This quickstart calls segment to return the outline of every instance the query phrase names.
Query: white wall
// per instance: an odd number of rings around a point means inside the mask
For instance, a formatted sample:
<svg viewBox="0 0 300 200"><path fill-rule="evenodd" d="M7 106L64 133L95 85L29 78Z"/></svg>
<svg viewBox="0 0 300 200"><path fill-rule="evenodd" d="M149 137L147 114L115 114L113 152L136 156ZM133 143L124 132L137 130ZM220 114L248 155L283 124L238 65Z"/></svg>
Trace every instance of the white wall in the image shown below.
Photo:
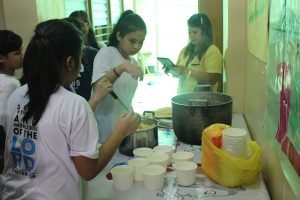
<svg viewBox="0 0 300 200"><path fill-rule="evenodd" d="M5 21L6 26L5 28L13 31L20 35L23 39L23 46L26 47L28 43L31 38L35 25L38 23L37 12L36 1L34 0L28 0L24 1L16 0L3 0L3 10Z"/></svg>
<svg viewBox="0 0 300 200"><path fill-rule="evenodd" d="M1 0L0 9L0 18L2 14L4 21L0 20L0 28L3 24L3 29L8 29L13 31L21 36L23 40L23 51L24 53L30 40L33 34L34 29L37 24L42 21L55 18L62 18L65 16L64 11L64 1L60 0ZM17 78L21 76L22 71L21 69L16 71ZM3 9L1 8L3 5Z"/></svg>
<svg viewBox="0 0 300 200"><path fill-rule="evenodd" d="M0 0L0 29L5 29L6 26L5 21L3 9L3 0Z"/></svg>
<svg viewBox="0 0 300 200"><path fill-rule="evenodd" d="M133 0L123 0L124 11L125 10L134 10L134 4Z"/></svg>
<svg viewBox="0 0 300 200"><path fill-rule="evenodd" d="M58 19L66 17L65 14L65 6L64 1L60 0L36 0L37 7L37 11L38 17L39 22L46 21L46 20L58 18Z"/></svg>
<svg viewBox="0 0 300 200"><path fill-rule="evenodd" d="M156 1L158 0L150 0L152 1L146 0L134 0L134 6L135 12L141 16L144 20L147 26L147 35L142 49L141 52L142 53L150 52L153 55L148 59L147 60L147 64L145 65L156 65L157 49L157 22Z"/></svg>

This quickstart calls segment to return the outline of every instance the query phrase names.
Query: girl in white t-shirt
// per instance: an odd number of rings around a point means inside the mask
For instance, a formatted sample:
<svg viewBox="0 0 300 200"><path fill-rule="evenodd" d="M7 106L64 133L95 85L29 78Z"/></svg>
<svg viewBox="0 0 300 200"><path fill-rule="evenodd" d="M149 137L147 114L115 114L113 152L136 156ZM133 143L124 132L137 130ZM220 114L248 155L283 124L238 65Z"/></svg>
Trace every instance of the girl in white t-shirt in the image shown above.
<svg viewBox="0 0 300 200"><path fill-rule="evenodd" d="M137 63L132 56L136 54L141 50L146 34L146 25L141 17L130 10L123 13L114 27L109 39L108 46L106 47L102 47L94 59L94 64L92 82L93 83L104 78L108 79L113 85L113 90L124 104L130 109L132 106L132 102L138 83L138 78L143 76L141 68L137 64ZM125 110L119 102L115 101L111 94L107 94L101 102L99 102L94 113L99 127L99 138L101 143L109 137L116 119L119 114L125 111Z"/></svg>
<svg viewBox="0 0 300 200"><path fill-rule="evenodd" d="M80 61L82 50L82 39L79 31L70 23L63 20L54 19L38 24L24 56L23 75L21 81L23 85L15 90L9 98L6 113L6 121L4 128L7 133L4 158L5 164L0 187L0 199L43 199L52 200L64 199L80 200L80 177L87 180L94 178L106 165L123 139L129 134L135 131L139 122L139 115L132 112L120 115L109 138L99 147L98 142L98 131L93 112L85 99L67 90L63 86L71 83L78 75L80 68ZM95 102L99 101L98 96L99 91L95 89L93 98Z"/></svg>
<svg viewBox="0 0 300 200"><path fill-rule="evenodd" d="M0 174L2 173L3 167L3 158L5 138L5 134L3 126L4 126L4 115L7 104L7 100L11 93L19 86L19 82L14 76L15 70L21 68L23 63L22 44L22 39L20 36L9 30L0 30Z"/></svg>

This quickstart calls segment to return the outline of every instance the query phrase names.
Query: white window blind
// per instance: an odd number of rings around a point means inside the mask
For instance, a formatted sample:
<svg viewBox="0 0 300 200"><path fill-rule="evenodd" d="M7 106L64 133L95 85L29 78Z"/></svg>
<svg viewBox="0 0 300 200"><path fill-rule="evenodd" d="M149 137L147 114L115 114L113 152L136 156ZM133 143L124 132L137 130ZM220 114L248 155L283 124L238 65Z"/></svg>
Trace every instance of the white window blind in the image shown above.
<svg viewBox="0 0 300 200"><path fill-rule="evenodd" d="M122 7L122 0L91 0L92 9L92 13L93 25L96 36L96 38L104 43L106 43L113 26L117 21L118 20L123 8Z"/></svg>
<svg viewBox="0 0 300 200"><path fill-rule="evenodd" d="M107 0L93 0L91 1L92 5L92 8L93 24L95 27L100 26L108 25L109 24L108 11L108 5Z"/></svg>
<svg viewBox="0 0 300 200"><path fill-rule="evenodd" d="M86 1L84 0L65 0L65 16L67 17L74 11L78 10L82 10L86 12L87 10L86 5Z"/></svg>
<svg viewBox="0 0 300 200"><path fill-rule="evenodd" d="M116 24L118 19L119 19L120 13L121 15L122 9L121 0L111 0L110 3L111 10L111 14L112 24Z"/></svg>

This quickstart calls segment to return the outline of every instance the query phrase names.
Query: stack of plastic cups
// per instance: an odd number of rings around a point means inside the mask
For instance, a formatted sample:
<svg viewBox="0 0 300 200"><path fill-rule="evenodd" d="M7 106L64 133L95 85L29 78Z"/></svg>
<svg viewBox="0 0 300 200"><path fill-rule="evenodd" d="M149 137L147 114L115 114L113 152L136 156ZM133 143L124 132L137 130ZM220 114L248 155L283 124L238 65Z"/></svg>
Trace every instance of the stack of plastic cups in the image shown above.
<svg viewBox="0 0 300 200"><path fill-rule="evenodd" d="M223 130L223 134L222 143L223 150L234 156L240 157L244 157L246 154L246 149L247 145L248 137L247 131L245 129L235 128L228 128Z"/></svg>

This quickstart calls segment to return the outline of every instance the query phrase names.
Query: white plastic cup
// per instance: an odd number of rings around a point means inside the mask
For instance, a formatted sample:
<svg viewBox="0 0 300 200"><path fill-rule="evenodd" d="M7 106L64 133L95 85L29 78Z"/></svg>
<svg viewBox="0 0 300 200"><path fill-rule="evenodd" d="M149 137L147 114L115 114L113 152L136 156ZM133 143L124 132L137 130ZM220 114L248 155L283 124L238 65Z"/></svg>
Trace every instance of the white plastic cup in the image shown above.
<svg viewBox="0 0 300 200"><path fill-rule="evenodd" d="M165 153L161 152L155 152L151 154L150 153L147 157L147 161L148 160L150 161L150 165L160 165L166 168L168 164L169 159L169 155Z"/></svg>
<svg viewBox="0 0 300 200"><path fill-rule="evenodd" d="M127 190L131 188L133 184L134 170L134 168L130 166L126 165L120 165L111 169L111 171L113 179L113 183L114 187L118 190Z"/></svg>
<svg viewBox="0 0 300 200"><path fill-rule="evenodd" d="M153 153L153 149L145 147L140 147L142 148L137 148L133 150L134 157L137 158L147 158L148 155Z"/></svg>
<svg viewBox="0 0 300 200"><path fill-rule="evenodd" d="M182 161L193 161L194 158L194 154L190 152L182 151L178 151L172 155L174 165L175 164L177 163L175 162Z"/></svg>
<svg viewBox="0 0 300 200"><path fill-rule="evenodd" d="M178 184L184 186L190 186L194 184L196 180L197 168L197 164L193 162L189 161L179 161L177 162L176 162L174 167L175 169L176 175L176 179Z"/></svg>
<svg viewBox="0 0 300 200"><path fill-rule="evenodd" d="M166 170L166 168L160 165L149 165L145 167L142 170L144 178L144 187L150 190L161 190L164 184L164 177Z"/></svg>
<svg viewBox="0 0 300 200"><path fill-rule="evenodd" d="M150 164L150 161L145 158L134 158L128 161L128 165L133 167L134 169L134 181L143 181L143 176L142 169L146 166Z"/></svg>
<svg viewBox="0 0 300 200"><path fill-rule="evenodd" d="M157 145L159 146L155 146L153 149L154 152L163 152L168 154L169 155L168 164L168 165L172 163L172 156L174 152L174 148L172 146L166 145Z"/></svg>
<svg viewBox="0 0 300 200"><path fill-rule="evenodd" d="M241 157L245 156L247 144L248 136L247 130L238 128L227 128L223 130L222 145L223 150L234 156Z"/></svg>

